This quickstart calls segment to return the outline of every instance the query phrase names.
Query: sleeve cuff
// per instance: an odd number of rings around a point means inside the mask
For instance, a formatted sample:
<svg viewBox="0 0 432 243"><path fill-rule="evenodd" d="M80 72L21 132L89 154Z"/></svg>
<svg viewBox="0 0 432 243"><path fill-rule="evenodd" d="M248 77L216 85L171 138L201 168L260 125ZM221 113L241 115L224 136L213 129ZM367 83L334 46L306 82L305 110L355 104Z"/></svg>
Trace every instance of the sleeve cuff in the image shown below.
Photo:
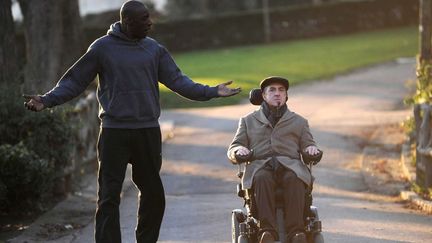
<svg viewBox="0 0 432 243"><path fill-rule="evenodd" d="M47 95L42 95L44 96L38 96L40 97L43 104L46 108L50 108L53 107L52 103L50 102L49 101L47 97L45 96Z"/></svg>
<svg viewBox="0 0 432 243"><path fill-rule="evenodd" d="M218 93L218 87L216 86L214 87L210 87L210 89L209 94L211 98L215 98L220 97Z"/></svg>

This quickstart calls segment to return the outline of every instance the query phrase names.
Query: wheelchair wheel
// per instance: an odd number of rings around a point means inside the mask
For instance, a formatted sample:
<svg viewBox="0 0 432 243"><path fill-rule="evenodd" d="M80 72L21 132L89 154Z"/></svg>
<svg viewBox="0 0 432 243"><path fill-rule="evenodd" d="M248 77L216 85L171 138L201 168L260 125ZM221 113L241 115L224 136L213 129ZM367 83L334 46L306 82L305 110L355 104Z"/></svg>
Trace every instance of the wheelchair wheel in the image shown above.
<svg viewBox="0 0 432 243"><path fill-rule="evenodd" d="M312 241L311 239L310 243L324 243L324 238L322 234L323 233L317 232L319 233L314 233L312 237Z"/></svg>
<svg viewBox="0 0 432 243"><path fill-rule="evenodd" d="M242 210L238 209L236 209L232 211L231 225L232 235L232 243L240 243L239 239L240 233L240 223L244 221L245 217L245 216Z"/></svg>

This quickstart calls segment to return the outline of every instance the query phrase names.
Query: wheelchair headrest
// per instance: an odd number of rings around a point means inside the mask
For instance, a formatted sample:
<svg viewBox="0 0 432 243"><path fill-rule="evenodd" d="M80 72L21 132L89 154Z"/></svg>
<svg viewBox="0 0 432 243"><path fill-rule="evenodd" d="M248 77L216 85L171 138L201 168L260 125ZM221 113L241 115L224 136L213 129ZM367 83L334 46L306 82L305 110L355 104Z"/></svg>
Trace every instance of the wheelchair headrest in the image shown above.
<svg viewBox="0 0 432 243"><path fill-rule="evenodd" d="M262 96L262 92L260 88L253 88L249 93L249 100L251 104L256 105L262 105L260 104L264 101Z"/></svg>

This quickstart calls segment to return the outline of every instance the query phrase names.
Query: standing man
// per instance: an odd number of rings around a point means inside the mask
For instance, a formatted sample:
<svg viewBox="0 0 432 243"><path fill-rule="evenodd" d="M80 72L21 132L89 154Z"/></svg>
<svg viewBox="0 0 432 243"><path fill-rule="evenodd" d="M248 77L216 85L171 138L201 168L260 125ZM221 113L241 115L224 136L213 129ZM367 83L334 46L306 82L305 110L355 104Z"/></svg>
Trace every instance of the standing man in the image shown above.
<svg viewBox="0 0 432 243"><path fill-rule="evenodd" d="M98 180L98 197L95 230L95 242L100 243L121 243L119 213L120 195L128 162L132 164L132 179L139 190L139 199L138 220L136 230L136 242L141 243L152 243L157 241L165 206L164 191L159 172L161 167L161 137L158 119L160 115L159 92L158 81L183 96L192 100L205 101L212 98L232 96L240 92L240 88L232 89L227 87L232 81L212 87L194 82L182 73L167 50L157 42L147 36L152 24L147 7L139 1L127 1L120 9L120 21L112 24L107 34L93 42L87 51L64 75L53 89L45 94L25 96L28 100L25 105L29 110L38 111L62 104L81 94L94 79L98 76L98 85L97 94L100 110L101 129L98 144L98 159L99 163Z"/></svg>
<svg viewBox="0 0 432 243"><path fill-rule="evenodd" d="M243 189L253 189L259 223L259 243L274 242L278 237L277 231L275 193L277 185L283 189L284 213L285 228L287 233L287 243L306 243L306 237L304 231L303 215L305 204L306 187L310 186L312 178L310 172L300 158L299 151L304 151L312 155L317 155L319 151L315 144L306 119L288 109L286 103L288 99L287 93L289 86L288 80L281 77L270 77L263 80L260 84L263 101L259 109L240 119L238 129L227 153L229 159L234 163L250 162L246 167L242 181Z"/></svg>

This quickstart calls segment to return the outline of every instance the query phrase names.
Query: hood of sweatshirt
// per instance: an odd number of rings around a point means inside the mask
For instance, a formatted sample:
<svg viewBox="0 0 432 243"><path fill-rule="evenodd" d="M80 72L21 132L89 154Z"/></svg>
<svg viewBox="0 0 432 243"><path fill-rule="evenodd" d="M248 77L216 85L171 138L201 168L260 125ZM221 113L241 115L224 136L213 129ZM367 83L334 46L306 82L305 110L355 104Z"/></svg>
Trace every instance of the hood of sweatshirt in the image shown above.
<svg viewBox="0 0 432 243"><path fill-rule="evenodd" d="M119 21L112 24L111 25L107 32L108 35L111 35L122 39L127 41L136 42L137 40L129 38L128 36L121 31L121 25L120 21Z"/></svg>

